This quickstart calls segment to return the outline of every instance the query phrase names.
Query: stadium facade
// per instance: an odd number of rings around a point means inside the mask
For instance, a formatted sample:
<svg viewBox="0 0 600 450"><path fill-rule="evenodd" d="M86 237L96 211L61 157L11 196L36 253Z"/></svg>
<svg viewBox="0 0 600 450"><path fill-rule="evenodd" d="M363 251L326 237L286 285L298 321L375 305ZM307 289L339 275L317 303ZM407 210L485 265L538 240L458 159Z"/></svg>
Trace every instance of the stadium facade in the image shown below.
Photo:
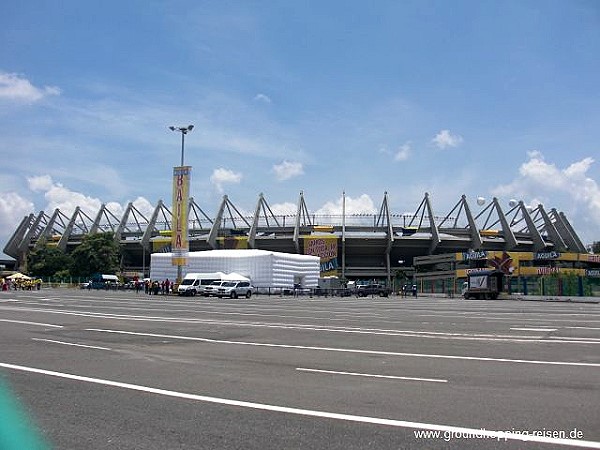
<svg viewBox="0 0 600 450"><path fill-rule="evenodd" d="M309 212L302 191L299 195L296 214L278 215L273 213L264 196L260 194L252 215L243 215L225 194L215 215L209 215L190 197L188 211L189 251L220 249L260 249L281 252L315 255L321 257L321 272L323 276L336 275L345 279L378 279L392 285L400 279L422 280L449 279L452 271L454 283L470 268L489 265L498 254L513 253L522 260L541 261L539 255L553 255L556 259L568 254L568 259L589 264L577 268L594 271L596 263L593 259L584 261L588 252L564 213L539 205L532 209L521 202L511 200L506 211L496 197L486 203L480 197L475 201L476 214L464 194L447 214L437 214L427 192L413 213L394 213L390 211L388 197L385 192L378 213L371 214L318 215ZM24 270L28 253L41 241L69 252L80 244L85 235L108 231L113 232L122 250L121 268L124 274L148 274L151 253L170 251L172 212L160 199L150 217L145 216L130 202L121 217L117 217L104 205L91 217L78 206L70 217L58 209L52 212L41 212L24 217L4 248L5 253L17 259L19 266ZM414 267L422 270L415 274Z"/></svg>

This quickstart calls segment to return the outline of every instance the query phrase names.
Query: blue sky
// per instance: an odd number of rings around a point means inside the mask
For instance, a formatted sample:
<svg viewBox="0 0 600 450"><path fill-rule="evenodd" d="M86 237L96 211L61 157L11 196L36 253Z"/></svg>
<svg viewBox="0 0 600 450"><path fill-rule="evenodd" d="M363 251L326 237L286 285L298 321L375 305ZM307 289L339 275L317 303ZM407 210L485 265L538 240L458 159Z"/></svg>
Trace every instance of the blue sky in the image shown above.
<svg viewBox="0 0 600 450"><path fill-rule="evenodd" d="M600 3L596 1L380 1L374 2L320 1L196 1L10 2L3 6L0 24L0 249L25 214L59 207L68 214L79 204L92 216L101 202L110 204L117 213L131 200L143 210L151 209L160 198L170 204L172 167L180 162L180 136L168 130L168 125L196 125L186 139L186 163L193 166L192 196L204 210L214 215L224 193L243 211L252 211L261 192L275 211L293 210L302 189L310 211L335 211L345 190L351 212L377 212L387 190L392 212L414 212L427 191L437 214L445 216L464 193L474 204L475 197L498 197L505 206L513 198L565 212L586 244L600 239L600 150Z"/></svg>

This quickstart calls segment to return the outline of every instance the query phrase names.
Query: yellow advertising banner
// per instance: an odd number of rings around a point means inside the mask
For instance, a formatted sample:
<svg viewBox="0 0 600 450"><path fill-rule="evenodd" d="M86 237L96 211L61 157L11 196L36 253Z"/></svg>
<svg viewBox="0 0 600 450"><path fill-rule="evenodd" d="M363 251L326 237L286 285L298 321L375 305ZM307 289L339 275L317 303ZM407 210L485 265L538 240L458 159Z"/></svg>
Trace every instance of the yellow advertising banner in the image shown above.
<svg viewBox="0 0 600 450"><path fill-rule="evenodd" d="M311 255L320 257L320 276L333 276L337 275L339 266L338 261L338 237L329 235L313 235L309 236L304 236L304 255Z"/></svg>
<svg viewBox="0 0 600 450"><path fill-rule="evenodd" d="M170 250L171 238L163 237L159 238L155 238L151 240L152 246L152 252L155 253L155 252L168 251Z"/></svg>
<svg viewBox="0 0 600 450"><path fill-rule="evenodd" d="M219 249L249 249L248 240L248 236L232 236L230 237L218 237L217 241Z"/></svg>
<svg viewBox="0 0 600 450"><path fill-rule="evenodd" d="M537 276L557 274L567 274L583 276L593 276L595 275L593 271L582 269L578 269L555 267L525 267L521 266L517 271L513 272L512 276ZM493 270L489 267L484 268L466 269L459 269L455 271L456 278L466 278L468 274L480 271Z"/></svg>
<svg viewBox="0 0 600 450"><path fill-rule="evenodd" d="M581 254L581 258L580 260L592 263L600 263L600 254Z"/></svg>
<svg viewBox="0 0 600 450"><path fill-rule="evenodd" d="M173 207L171 247L172 247L172 265L186 265L189 250L188 231L188 217L189 189L191 170L191 166L178 166L173 169Z"/></svg>
<svg viewBox="0 0 600 450"><path fill-rule="evenodd" d="M508 274L515 276L545 275L553 273L568 273L568 268L560 269L549 265L550 261L562 261L573 262L577 261L600 262L600 255L590 255L567 252L548 251L540 252L471 251L467 252L460 252L455 254L456 260L465 262L475 260L484 260L487 269L496 269L501 270ZM457 277L463 277L471 271L482 269L459 269L457 272ZM532 261L537 265L522 265L521 263L527 261ZM542 267L538 264L548 263L548 267ZM576 273L573 268L570 273Z"/></svg>
<svg viewBox="0 0 600 450"><path fill-rule="evenodd" d="M560 274L567 275L565 274L584 276L587 272L583 269L578 269L559 267L522 267L520 271L520 276L536 276L545 275Z"/></svg>

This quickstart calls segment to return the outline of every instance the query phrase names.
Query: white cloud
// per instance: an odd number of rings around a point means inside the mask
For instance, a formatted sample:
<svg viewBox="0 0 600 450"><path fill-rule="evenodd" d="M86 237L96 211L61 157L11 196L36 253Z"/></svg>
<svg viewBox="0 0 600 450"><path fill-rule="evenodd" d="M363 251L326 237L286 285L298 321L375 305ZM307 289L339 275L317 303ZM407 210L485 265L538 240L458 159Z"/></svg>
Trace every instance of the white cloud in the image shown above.
<svg viewBox="0 0 600 450"><path fill-rule="evenodd" d="M122 217L125 211L125 207L119 203L117 202L112 201L105 203L105 206L108 211L113 214L116 218L120 220ZM100 209L100 205L92 211L94 211L94 215ZM109 218L114 225L114 218ZM92 218L94 218L93 215Z"/></svg>
<svg viewBox="0 0 600 450"><path fill-rule="evenodd" d="M590 157L587 157L582 160L578 162L572 164L565 169L565 175L570 178L579 178L584 177L587 171L592 165L594 163L594 159Z"/></svg>
<svg viewBox="0 0 600 450"><path fill-rule="evenodd" d="M27 178L28 185L31 190L35 192L43 192L49 190L53 185L53 181L50 175L43 175L41 176L36 176Z"/></svg>
<svg viewBox="0 0 600 450"><path fill-rule="evenodd" d="M365 193L356 198L346 196L346 205L345 209L347 215L358 214L373 214L377 213L377 209L374 204L370 196ZM343 195L334 201L328 201L313 213L322 216L338 216L342 214L343 210ZM286 202L277 204L270 205L271 209L275 215L293 215L297 214L298 204L290 202Z"/></svg>
<svg viewBox="0 0 600 450"><path fill-rule="evenodd" d="M24 217L34 212L34 203L15 192L2 192L0 195L0 243L1 241L0 252L1 252L6 242L12 235Z"/></svg>
<svg viewBox="0 0 600 450"><path fill-rule="evenodd" d="M347 215L354 214L373 214L377 212L377 210L374 205L373 201L370 196L366 194L363 194L357 198L353 198L346 196L346 201L345 210ZM336 200L327 202L314 213L320 215L341 215L343 211L343 196Z"/></svg>
<svg viewBox="0 0 600 450"><path fill-rule="evenodd" d="M100 209L103 202L99 199L72 190L53 180L50 175L33 176L27 179L29 187L33 192L43 192L47 204L43 209L47 214L51 214L57 208L67 216L71 216L74 212L77 206L93 218ZM148 220L155 208L146 198L139 196L132 203ZM125 211L128 202L124 204L114 201L110 201L105 203L108 210L120 220Z"/></svg>
<svg viewBox="0 0 600 450"><path fill-rule="evenodd" d="M410 156L411 152L411 142L407 141L398 148L395 152L390 150L386 146L379 148L379 152L385 155L392 156L395 161L403 161L407 160Z"/></svg>
<svg viewBox="0 0 600 450"><path fill-rule="evenodd" d="M272 103L271 99L267 95L260 93L254 97L254 101L257 101L269 104Z"/></svg>
<svg viewBox="0 0 600 450"><path fill-rule="evenodd" d="M54 182L50 175L43 175L28 178L29 188L35 192L44 192L44 197L48 203L44 209L47 213L51 213L54 209L58 208L63 213L68 216L73 214L74 210L78 206L87 213L98 211L102 203L99 199L90 197L78 192L73 191L65 187L60 183Z"/></svg>
<svg viewBox="0 0 600 450"><path fill-rule="evenodd" d="M210 182L216 187L219 192L223 192L223 184L239 184L242 178L242 174L234 172L228 169L219 168L214 170L210 178Z"/></svg>
<svg viewBox="0 0 600 450"><path fill-rule="evenodd" d="M298 205L290 202L285 202L278 204L270 205L271 210L274 215L295 215L297 212Z"/></svg>
<svg viewBox="0 0 600 450"><path fill-rule="evenodd" d="M284 181L294 177L299 176L304 174L303 166L301 162L297 162L284 161L280 164L273 166L273 170L278 181Z"/></svg>
<svg viewBox="0 0 600 450"><path fill-rule="evenodd" d="M154 212L156 205L153 205L150 201L143 197L138 197L132 202L134 207L149 220Z"/></svg>
<svg viewBox="0 0 600 450"><path fill-rule="evenodd" d="M111 166L109 161L100 163L86 162L84 171L79 168L71 169L67 167L52 168L53 175L57 178L68 178L69 180L78 181L87 184L93 184L99 187L106 192L106 197L120 197L123 193L128 191L132 188L130 184L135 180L129 179L130 173L125 172L122 177L117 166L119 164ZM141 183L145 181L142 178Z"/></svg>
<svg viewBox="0 0 600 450"><path fill-rule="evenodd" d="M497 187L492 191L494 195L523 199L528 204L536 207L541 203L547 208L554 208L565 213L577 232L585 243L586 239L590 241L599 239L597 225L600 221L600 187L597 182L588 175L588 171L594 162L593 158L589 157L577 161L562 169L552 163L546 162L543 155L538 150L528 153L529 160L522 164L519 170L519 176L509 183Z"/></svg>
<svg viewBox="0 0 600 450"><path fill-rule="evenodd" d="M523 163L519 169L519 173L524 180L528 180L544 186L551 186L555 188L560 188L566 180L565 176L561 176L560 170L555 165L546 163L542 154L537 151L528 152L529 161Z"/></svg>
<svg viewBox="0 0 600 450"><path fill-rule="evenodd" d="M411 148L410 146L410 142L408 142L400 146L394 157L395 161L403 161L408 159L410 155Z"/></svg>
<svg viewBox="0 0 600 450"><path fill-rule="evenodd" d="M448 147L456 147L463 142L463 138L459 135L455 134L455 135L451 134L449 130L442 130L431 140L439 149L444 149Z"/></svg>
<svg viewBox="0 0 600 450"><path fill-rule="evenodd" d="M0 251L24 217L32 213L36 214L40 209L49 215L57 208L66 216L70 218L74 212L77 206L93 220L96 216L103 202L99 199L74 191L53 180L51 176L46 174L27 178L29 188L32 192L42 193L47 205L37 210L33 202L14 192L6 192L0 193ZM131 203L149 220L156 206L152 204L146 198L139 196ZM116 201L106 202L106 208L120 221L125 211L127 203L123 204ZM115 223L115 219L111 218L111 222Z"/></svg>
<svg viewBox="0 0 600 450"><path fill-rule="evenodd" d="M60 95L60 89L52 86L45 86L41 88L36 87L28 80L19 76L18 74L10 73L0 72L0 98L17 101L23 101L29 103L38 101L47 96L54 95Z"/></svg>

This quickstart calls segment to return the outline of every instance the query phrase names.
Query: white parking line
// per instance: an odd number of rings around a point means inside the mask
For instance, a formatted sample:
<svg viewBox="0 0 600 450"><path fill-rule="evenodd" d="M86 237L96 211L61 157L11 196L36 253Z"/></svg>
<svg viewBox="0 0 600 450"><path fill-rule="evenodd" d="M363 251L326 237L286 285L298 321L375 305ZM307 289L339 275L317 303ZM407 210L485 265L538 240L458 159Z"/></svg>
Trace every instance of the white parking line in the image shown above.
<svg viewBox="0 0 600 450"><path fill-rule="evenodd" d="M583 320L575 319L567 319L551 318L539 317L535 318L515 317L496 317L481 315L458 315L422 314L417 317L437 317L446 319L450 318L467 319L471 319L491 321L518 321L529 322L533 321L539 323L540 321L549 322L558 322L581 323L595 323L600 322L600 320L590 319ZM594 314L585 314L594 317L598 316Z"/></svg>
<svg viewBox="0 0 600 450"><path fill-rule="evenodd" d="M297 371L317 373L354 376L375 378L394 379L398 380L419 381L428 382L447 383L449 380L441 379L422 378L414 377L395 376L387 375L370 374L349 372L327 370L304 368L296 368Z"/></svg>
<svg viewBox="0 0 600 450"><path fill-rule="evenodd" d="M594 344L600 344L600 342L591 338L585 342L569 338L559 337L551 340L537 336L519 336L469 333L456 333L425 331L384 329L371 328L307 325L309 324L294 324L255 322L233 321L209 319L185 318L157 316L148 316L86 312L66 311L62 310L14 308L19 311L28 310L44 313L119 320L176 323L197 323L260 328L287 329L336 333L364 334L431 339L506 342L563 344L579 344L583 343ZM10 306L2 308L11 310Z"/></svg>
<svg viewBox="0 0 600 450"><path fill-rule="evenodd" d="M462 360L492 362L517 363L547 365L591 367L600 367L600 363L567 362L563 361L545 361L499 358L467 356L410 353L373 350L351 349L295 345L268 343L264 343L237 341L219 340L205 338L186 336L167 335L150 333L133 332L118 330L96 329L91 328L84 330L87 331L131 335L165 338L221 344L238 345L277 348L284 348L306 350L347 353L381 355L390 356L401 356L427 358L449 359Z"/></svg>
<svg viewBox="0 0 600 450"><path fill-rule="evenodd" d="M600 327L592 327L574 326L567 326L563 328L570 329L577 329L594 330L600 330Z"/></svg>
<svg viewBox="0 0 600 450"><path fill-rule="evenodd" d="M568 338L574 341L582 343L587 343L600 342L600 338L589 338L587 337L583 338L573 337ZM552 339L563 339L563 338L556 336L550 336L547 338Z"/></svg>
<svg viewBox="0 0 600 450"><path fill-rule="evenodd" d="M543 332L553 332L558 330L555 328L523 328L511 327L510 330L521 331Z"/></svg>
<svg viewBox="0 0 600 450"><path fill-rule="evenodd" d="M250 409L282 413L308 417L313 417L338 420L342 421L410 429L435 430L443 432L458 433L468 435L475 435L499 440L505 440L528 442L534 442L577 447L600 449L600 442L557 438L510 433L505 432L455 426L372 417L313 410L243 401L179 392L139 385L77 375L5 363L0 363L0 367L13 370L44 375L102 385L177 398Z"/></svg>
<svg viewBox="0 0 600 450"><path fill-rule="evenodd" d="M113 350L110 348L102 347L98 346L94 346L81 344L72 343L61 341L47 339L37 338L32 338L32 340L59 344L64 345L80 347L103 350Z"/></svg>
<svg viewBox="0 0 600 450"><path fill-rule="evenodd" d="M64 326L51 324L34 322L4 319L0 319L0 322L16 323L21 324L31 325L48 327L57 328L64 328L62 327Z"/></svg>

